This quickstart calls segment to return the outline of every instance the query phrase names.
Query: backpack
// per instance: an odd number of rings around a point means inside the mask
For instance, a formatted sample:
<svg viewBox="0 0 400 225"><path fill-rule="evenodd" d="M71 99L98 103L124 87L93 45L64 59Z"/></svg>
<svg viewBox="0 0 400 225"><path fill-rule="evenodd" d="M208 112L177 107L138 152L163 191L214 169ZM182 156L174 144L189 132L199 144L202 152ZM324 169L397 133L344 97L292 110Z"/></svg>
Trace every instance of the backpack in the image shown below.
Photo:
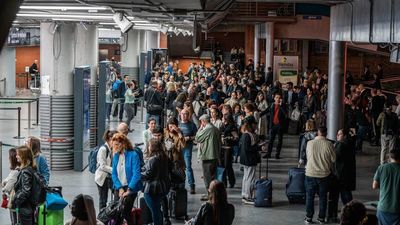
<svg viewBox="0 0 400 225"><path fill-rule="evenodd" d="M34 206L38 206L42 204L46 201L46 190L47 188L46 181L43 176L33 169L31 169L32 177L33 177L32 184L32 189L31 202Z"/></svg>
<svg viewBox="0 0 400 225"><path fill-rule="evenodd" d="M140 159L140 166L141 168L145 165L144 160L143 154L142 150L138 147L134 147L133 150L134 152L135 150L138 155Z"/></svg>
<svg viewBox="0 0 400 225"><path fill-rule="evenodd" d="M94 174L96 172L97 168L97 158L98 152L100 148L100 147L105 146L107 150L106 154L106 158L108 157L110 149L106 146L108 145L100 145L102 146L98 146L91 150L88 157L88 167L90 172Z"/></svg>

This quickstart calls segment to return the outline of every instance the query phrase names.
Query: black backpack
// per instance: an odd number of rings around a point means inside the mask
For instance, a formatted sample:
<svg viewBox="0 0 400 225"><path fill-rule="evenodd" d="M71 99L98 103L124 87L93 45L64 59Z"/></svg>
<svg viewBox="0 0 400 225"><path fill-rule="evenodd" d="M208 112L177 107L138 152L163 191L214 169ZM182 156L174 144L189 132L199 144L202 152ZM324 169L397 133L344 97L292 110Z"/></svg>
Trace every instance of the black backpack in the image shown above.
<svg viewBox="0 0 400 225"><path fill-rule="evenodd" d="M32 175L32 189L31 202L34 206L38 206L44 203L46 199L46 191L47 187L46 182L43 176L36 171L38 170L31 169L30 171Z"/></svg>

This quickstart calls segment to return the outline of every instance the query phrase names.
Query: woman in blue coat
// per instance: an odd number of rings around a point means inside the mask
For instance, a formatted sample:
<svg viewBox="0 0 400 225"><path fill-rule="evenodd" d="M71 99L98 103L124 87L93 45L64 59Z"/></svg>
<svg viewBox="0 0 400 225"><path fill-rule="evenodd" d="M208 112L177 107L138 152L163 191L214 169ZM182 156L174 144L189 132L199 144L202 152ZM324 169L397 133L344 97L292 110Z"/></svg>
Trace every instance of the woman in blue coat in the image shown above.
<svg viewBox="0 0 400 225"><path fill-rule="evenodd" d="M45 180L47 185L49 184L50 174L50 172L48 164L46 159L44 155L41 154L41 146L40 139L32 136L29 136L26 142L26 146L30 148L32 151L37 168L37 171L43 176Z"/></svg>
<svg viewBox="0 0 400 225"><path fill-rule="evenodd" d="M117 133L112 138L114 154L112 164L112 176L113 186L115 191L115 195L117 199L124 198L123 216L129 225L134 225L134 220L133 222L130 214L135 200L137 196L137 192L142 189L143 186L141 180L141 158L138 152L134 150L132 145L128 138L122 133Z"/></svg>

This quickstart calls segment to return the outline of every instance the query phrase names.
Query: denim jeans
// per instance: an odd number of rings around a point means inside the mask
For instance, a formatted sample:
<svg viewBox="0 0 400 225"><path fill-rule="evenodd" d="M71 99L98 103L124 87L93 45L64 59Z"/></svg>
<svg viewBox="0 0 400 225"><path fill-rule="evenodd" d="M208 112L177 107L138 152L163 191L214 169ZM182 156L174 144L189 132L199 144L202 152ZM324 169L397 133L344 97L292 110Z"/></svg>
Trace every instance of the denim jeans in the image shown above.
<svg viewBox="0 0 400 225"><path fill-rule="evenodd" d="M318 191L319 197L319 214L318 218L322 219L326 219L325 218L327 207L327 201L328 181L328 177L323 178L319 178L306 176L305 182L306 188L306 217L312 219L314 214L314 201L315 195Z"/></svg>
<svg viewBox="0 0 400 225"><path fill-rule="evenodd" d="M338 210L338 206L339 196L340 194L341 198L343 205L345 205L353 199L351 191L342 190L341 192L338 187L335 188L330 190L329 189L328 208L328 219L333 219L337 218Z"/></svg>
<svg viewBox="0 0 400 225"><path fill-rule="evenodd" d="M277 134L278 136L278 143L276 149L276 155L279 156L281 151L282 146L283 134L283 126L281 125L272 125L270 130L270 134L268 148L268 155L272 155L271 154L273 147L274 141Z"/></svg>
<svg viewBox="0 0 400 225"><path fill-rule="evenodd" d="M106 103L106 119L110 120L111 111L112 107L112 103Z"/></svg>
<svg viewBox="0 0 400 225"><path fill-rule="evenodd" d="M356 151L362 151L362 147L363 143L364 140L368 130L368 126L359 126L357 132L356 147Z"/></svg>
<svg viewBox="0 0 400 225"><path fill-rule="evenodd" d="M154 223L154 225L163 225L163 221L161 211L161 202L162 196L160 195L151 195L147 193L144 193L144 198L146 202L146 203L150 210L152 214L152 218Z"/></svg>
<svg viewBox="0 0 400 225"><path fill-rule="evenodd" d="M119 116L119 120L122 120L123 119L124 109L124 105L125 99L120 99L120 103Z"/></svg>
<svg viewBox="0 0 400 225"><path fill-rule="evenodd" d="M160 121L161 123L160 117L161 119L161 115L155 115L147 113L146 114L146 129L148 129L148 122L150 118L155 118L156 122L156 126L157 125L161 126Z"/></svg>
<svg viewBox="0 0 400 225"><path fill-rule="evenodd" d="M384 211L378 210L377 211L377 216L379 223L379 225L399 225L400 223L400 215L396 213L382 212Z"/></svg>
<svg viewBox="0 0 400 225"><path fill-rule="evenodd" d="M186 167L185 170L186 175L187 179L187 182L190 187L192 187L195 185L195 181L193 172L192 167L192 155L193 143L189 143L186 147L182 149L184 159Z"/></svg>

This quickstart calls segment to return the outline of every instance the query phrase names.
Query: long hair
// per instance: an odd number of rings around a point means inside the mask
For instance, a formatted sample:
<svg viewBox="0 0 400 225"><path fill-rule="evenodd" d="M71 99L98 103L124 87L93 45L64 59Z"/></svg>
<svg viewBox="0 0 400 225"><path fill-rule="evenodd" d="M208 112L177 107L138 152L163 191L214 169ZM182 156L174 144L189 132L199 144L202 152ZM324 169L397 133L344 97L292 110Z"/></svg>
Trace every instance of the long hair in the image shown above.
<svg viewBox="0 0 400 225"><path fill-rule="evenodd" d="M159 156L160 157L164 160L167 159L167 156L164 150L162 142L155 138L151 138L148 145L149 155L149 157L155 156Z"/></svg>
<svg viewBox="0 0 400 225"><path fill-rule="evenodd" d="M9 150L9 156L10 170L14 170L21 165L20 164L18 161L16 155L17 157L17 152L16 148L12 148L10 149Z"/></svg>
<svg viewBox="0 0 400 225"><path fill-rule="evenodd" d="M366 210L365 206L361 203L353 200L345 205L342 210L341 221L341 225L353 225L358 224L362 221L363 221L366 216Z"/></svg>
<svg viewBox="0 0 400 225"><path fill-rule="evenodd" d="M224 211L228 202L227 201L227 193L225 187L223 183L216 180L213 180L210 185L209 190L210 193L209 200L213 208L213 213L214 217L213 220L213 224L221 224Z"/></svg>
<svg viewBox="0 0 400 225"><path fill-rule="evenodd" d="M71 209L71 213L75 220L78 219L82 221L88 221L88 225L95 225L97 224L95 208L94 207L93 198L88 195L78 194L73 201Z"/></svg>
<svg viewBox="0 0 400 225"><path fill-rule="evenodd" d="M106 142L108 142L114 135L115 134L119 132L115 130L110 130L109 126L104 133L102 139Z"/></svg>
<svg viewBox="0 0 400 225"><path fill-rule="evenodd" d="M17 153L20 158L20 165L21 169L30 166L34 169L36 169L36 165L33 154L32 150L29 147L25 146L20 146L16 148Z"/></svg>
<svg viewBox="0 0 400 225"><path fill-rule="evenodd" d="M121 144L121 150L132 150L133 148L133 146L129 139L128 140L127 136L119 132L118 132L113 135L112 140L113 142L117 142Z"/></svg>
<svg viewBox="0 0 400 225"><path fill-rule="evenodd" d="M40 154L41 152L41 150L40 139L33 136L29 136L31 137L28 137L28 146L32 151L34 157Z"/></svg>

